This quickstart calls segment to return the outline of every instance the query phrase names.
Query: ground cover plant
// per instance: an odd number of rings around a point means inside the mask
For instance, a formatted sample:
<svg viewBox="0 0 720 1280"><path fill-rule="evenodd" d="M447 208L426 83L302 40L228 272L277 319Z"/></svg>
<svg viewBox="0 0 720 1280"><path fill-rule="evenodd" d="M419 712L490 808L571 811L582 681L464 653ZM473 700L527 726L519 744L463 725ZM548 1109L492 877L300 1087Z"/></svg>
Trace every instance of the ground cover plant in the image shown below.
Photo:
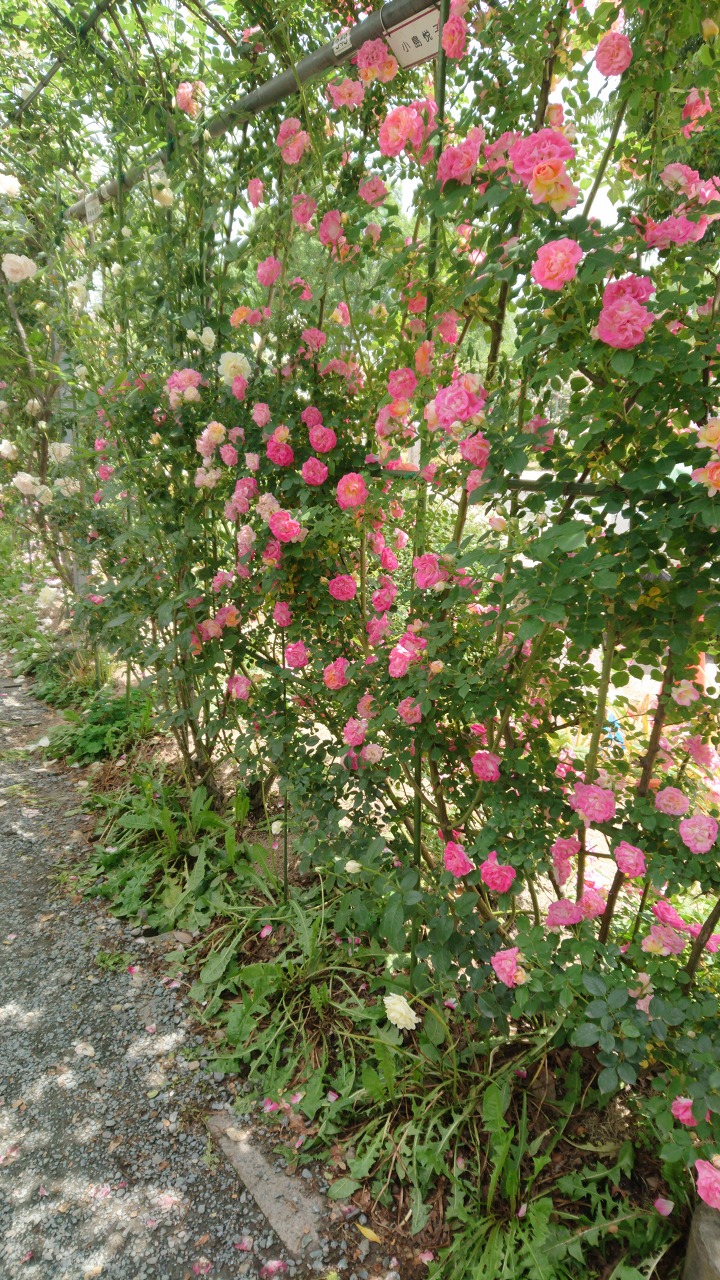
<svg viewBox="0 0 720 1280"><path fill-rule="evenodd" d="M116 6L123 76L100 101L71 57L61 74L76 96L14 106L12 167L2 180L5 517L38 545L74 604L74 625L133 676L173 744L179 773L140 773L111 812L95 880L121 911L164 927L216 928L193 992L224 1028L223 1061L267 1083L267 1104L302 1151L355 1141L334 1195L367 1195L418 1237L435 1216L435 1275L630 1275L664 1273L693 1195L720 1208L720 1101L715 953L720 942L717 684L719 430L717 25L705 5L529 3L516 6L441 5L439 57L404 71L384 40L362 44L330 77L218 137L213 121L240 73L249 89L337 32L325 6L287 6L272 26L238 4L225 22L169 6ZM168 159L86 228L58 211L56 178L70 204L100 161L117 172L169 135ZM82 726L84 757L113 746L115 715L98 695ZM28 29L27 72L49 38L49 20L29 6ZM578 1142L589 1112L604 1116L613 1138ZM116 41L101 27L87 39L98 67ZM120 749L136 729L117 704Z"/></svg>

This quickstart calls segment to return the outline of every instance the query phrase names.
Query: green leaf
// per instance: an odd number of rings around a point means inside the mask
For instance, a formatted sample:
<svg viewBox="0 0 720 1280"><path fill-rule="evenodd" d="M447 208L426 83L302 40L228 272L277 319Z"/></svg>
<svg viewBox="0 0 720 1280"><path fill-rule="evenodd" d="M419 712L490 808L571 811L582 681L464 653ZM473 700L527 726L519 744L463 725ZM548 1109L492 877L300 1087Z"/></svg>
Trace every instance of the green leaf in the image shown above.
<svg viewBox="0 0 720 1280"><path fill-rule="evenodd" d="M577 1047L588 1047L597 1043L600 1034L597 1026L590 1023L585 1023L574 1029L571 1038L571 1043Z"/></svg>
<svg viewBox="0 0 720 1280"><path fill-rule="evenodd" d="M343 1177L332 1183L327 1192L327 1198L331 1200L340 1200L349 1198L361 1185L360 1181L347 1177Z"/></svg>
<svg viewBox="0 0 720 1280"><path fill-rule="evenodd" d="M616 1091L619 1083L617 1070L613 1067L606 1067L600 1072L597 1082L600 1092L609 1094Z"/></svg>

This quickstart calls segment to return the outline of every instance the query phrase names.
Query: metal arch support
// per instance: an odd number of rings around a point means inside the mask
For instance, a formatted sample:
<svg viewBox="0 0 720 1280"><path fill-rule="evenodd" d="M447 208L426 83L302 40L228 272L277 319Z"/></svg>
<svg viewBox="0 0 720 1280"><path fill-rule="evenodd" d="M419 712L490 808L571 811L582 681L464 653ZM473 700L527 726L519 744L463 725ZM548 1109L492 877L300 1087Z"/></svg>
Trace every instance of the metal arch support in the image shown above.
<svg viewBox="0 0 720 1280"><path fill-rule="evenodd" d="M300 86L344 64L366 41L381 38L390 30L432 6L434 0L390 0L383 7L334 40L300 59L298 63L232 103L206 123L205 130L213 139L222 136L233 126L250 118L296 93ZM64 219L85 221L85 201L95 195L102 204L117 197L119 189L118 178L106 182L65 210ZM153 169L168 162L170 150L166 147L153 154L145 163L133 167L123 175L123 189L130 190ZM201 139L199 135L193 142L196 147Z"/></svg>

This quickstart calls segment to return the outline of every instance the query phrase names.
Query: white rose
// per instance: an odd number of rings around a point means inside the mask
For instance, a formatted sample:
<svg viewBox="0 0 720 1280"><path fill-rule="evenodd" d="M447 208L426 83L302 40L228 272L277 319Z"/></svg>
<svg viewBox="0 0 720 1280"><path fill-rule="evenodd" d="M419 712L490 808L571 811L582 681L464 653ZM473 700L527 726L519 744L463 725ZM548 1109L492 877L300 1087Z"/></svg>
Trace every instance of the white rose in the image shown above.
<svg viewBox="0 0 720 1280"><path fill-rule="evenodd" d="M41 486L38 478L20 470L13 478L11 483L19 492L25 496L34 496Z"/></svg>
<svg viewBox="0 0 720 1280"><path fill-rule="evenodd" d="M420 1020L419 1016L415 1013L404 996L397 994L391 994L384 997L386 1015L390 1023L402 1030L413 1030Z"/></svg>
<svg viewBox="0 0 720 1280"><path fill-rule="evenodd" d="M70 497L80 492L81 488L80 480L69 477L59 477L54 482L54 487L63 497Z"/></svg>
<svg viewBox="0 0 720 1280"><path fill-rule="evenodd" d="M122 267L120 263L114 262L111 266L110 271L111 275L116 278L122 273Z"/></svg>
<svg viewBox="0 0 720 1280"><path fill-rule="evenodd" d="M202 331L199 338L200 342L207 351L210 351L214 348L216 340L216 336L214 332L210 327L206 326Z"/></svg>
<svg viewBox="0 0 720 1280"><path fill-rule="evenodd" d="M127 226L123 226L121 229L121 233L124 238L131 238L132 234L131 228Z"/></svg>
<svg viewBox="0 0 720 1280"><path fill-rule="evenodd" d="M53 499L53 495L51 489L46 485L41 485L37 490L35 497L37 501L43 505L48 505L52 503Z"/></svg>
<svg viewBox="0 0 720 1280"><path fill-rule="evenodd" d="M45 609L51 608L62 594L59 590L50 586L46 586L41 589L38 595L36 603L40 608Z"/></svg>
<svg viewBox="0 0 720 1280"><path fill-rule="evenodd" d="M0 173L0 194L12 198L19 197L21 189L19 181L15 176L2 173Z"/></svg>
<svg viewBox="0 0 720 1280"><path fill-rule="evenodd" d="M87 288L82 280L71 281L67 285L67 290L72 305L76 310L81 311L84 307L87 301L88 295Z"/></svg>
<svg viewBox="0 0 720 1280"><path fill-rule="evenodd" d="M75 370L75 376L79 379L83 379L87 377L88 369L83 365L79 365Z"/></svg>
<svg viewBox="0 0 720 1280"><path fill-rule="evenodd" d="M12 461L16 459L18 455L17 447L8 439L3 439L0 442L0 457L4 459Z"/></svg>
<svg viewBox="0 0 720 1280"><path fill-rule="evenodd" d="M221 354L218 366L218 372L225 385L232 386L235 377L240 376L248 380L250 373L250 363L242 353L225 352Z"/></svg>
<svg viewBox="0 0 720 1280"><path fill-rule="evenodd" d="M174 202L174 196L172 190L167 187L157 187L153 189L153 198L156 204L164 208L170 208Z"/></svg>
<svg viewBox="0 0 720 1280"><path fill-rule="evenodd" d="M72 455L72 447L70 443L53 442L49 445L48 452L52 461L58 464L65 462Z"/></svg>
<svg viewBox="0 0 720 1280"><path fill-rule="evenodd" d="M361 872L362 868L361 864L355 860L351 859L346 862L344 868L347 873L351 875L357 874Z"/></svg>
<svg viewBox="0 0 720 1280"><path fill-rule="evenodd" d="M271 824L271 832L276 835L281 833L284 829L284 825L283 821L276 821Z"/></svg>
<svg viewBox="0 0 720 1280"><path fill-rule="evenodd" d="M194 341L198 341L198 335L196 331L190 328L187 332L187 336L189 340Z"/></svg>
<svg viewBox="0 0 720 1280"><path fill-rule="evenodd" d="M1 266L7 280L11 283L18 283L33 277L38 269L36 263L26 256L9 253L3 256Z"/></svg>
<svg viewBox="0 0 720 1280"><path fill-rule="evenodd" d="M41 401L35 398L30 398L25 405L25 412L32 417L38 417L42 411L42 406Z"/></svg>

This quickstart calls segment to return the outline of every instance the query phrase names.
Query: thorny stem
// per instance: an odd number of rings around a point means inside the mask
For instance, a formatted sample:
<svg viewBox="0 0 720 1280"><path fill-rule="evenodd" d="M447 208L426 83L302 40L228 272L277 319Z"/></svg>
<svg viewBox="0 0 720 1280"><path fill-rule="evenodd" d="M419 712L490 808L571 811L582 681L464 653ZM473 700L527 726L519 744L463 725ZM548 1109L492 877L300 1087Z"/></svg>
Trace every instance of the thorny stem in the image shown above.
<svg viewBox="0 0 720 1280"><path fill-rule="evenodd" d="M714 928L720 919L720 900L719 898L703 925L693 945L685 970L679 976L682 983L688 990L693 981L705 946L712 934Z"/></svg>
<svg viewBox="0 0 720 1280"><path fill-rule="evenodd" d="M608 142L600 162L589 196L583 207L583 214L587 218L601 185L606 170L612 156L628 105L628 101L626 97L620 105L615 117Z"/></svg>

